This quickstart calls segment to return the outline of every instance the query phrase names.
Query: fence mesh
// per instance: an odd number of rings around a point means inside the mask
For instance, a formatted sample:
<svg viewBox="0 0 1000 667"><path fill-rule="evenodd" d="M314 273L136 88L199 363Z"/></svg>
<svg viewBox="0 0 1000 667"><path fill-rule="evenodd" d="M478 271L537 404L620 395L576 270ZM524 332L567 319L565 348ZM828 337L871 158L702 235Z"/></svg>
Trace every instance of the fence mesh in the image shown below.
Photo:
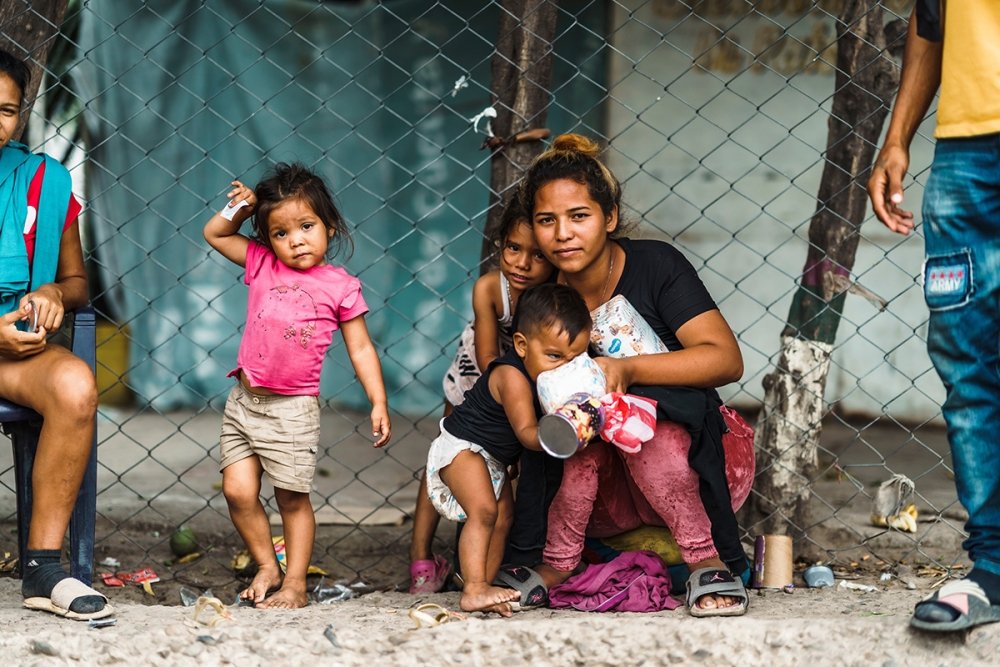
<svg viewBox="0 0 1000 667"><path fill-rule="evenodd" d="M253 182L274 161L299 159L328 178L351 226L356 252L336 259L365 284L370 328L384 364L394 424L392 445L382 452L371 449L364 400L341 344L335 343L324 372L322 440L313 499L319 521L314 562L334 577L356 578L381 587L405 581L409 530L419 474L443 406L440 380L471 312L470 289L482 266L479 252L489 200L491 152L480 147L490 130L491 62L502 6L497 2L409 0L359 2L194 0L136 3L85 0L68 3L28 125L26 142L63 159L86 206L81 218L93 300L99 314L99 475L97 559L116 558L125 569L151 564L163 579L221 588L232 582L232 556L243 547L229 521L216 462L221 408L245 316L245 289L238 271L208 250L200 226L220 206L233 177ZM850 1L564 0L558 3L548 130L582 132L606 144L606 159L625 185L626 217L637 223L635 235L669 240L691 259L739 337L747 366L743 380L724 389L724 398L750 418L759 410L805 259L825 153L837 64L837 17ZM918 280L922 257L920 240L894 238L871 218L864 225L825 389L819 464L808 479L810 510L808 524L791 526L804 553L835 560L917 561L948 567L960 562L962 531L939 408L944 393L925 353L926 313ZM868 514L879 484L899 473L915 481L920 519L916 533L873 527ZM897 58L913 0L867 2L887 26L888 50ZM930 118L914 142L908 204L918 203L932 143ZM169 536L180 525L192 526L205 555L180 564L169 550ZM0 452L3 507L14 507L10 455ZM451 549L448 526L440 529L437 551ZM269 488L264 486L270 513L277 514Z"/></svg>

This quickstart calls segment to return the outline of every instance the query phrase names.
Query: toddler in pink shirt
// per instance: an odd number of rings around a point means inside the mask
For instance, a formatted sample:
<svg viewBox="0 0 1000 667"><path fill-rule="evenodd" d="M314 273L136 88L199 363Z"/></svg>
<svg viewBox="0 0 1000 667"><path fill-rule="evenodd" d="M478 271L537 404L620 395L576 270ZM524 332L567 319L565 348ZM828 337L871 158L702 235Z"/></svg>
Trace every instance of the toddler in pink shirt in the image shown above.
<svg viewBox="0 0 1000 667"><path fill-rule="evenodd" d="M306 577L315 535L315 519L309 497L315 468L320 426L319 382L323 359L336 330L341 330L354 370L372 405L371 424L376 448L388 443L391 429L380 362L363 317L368 310L358 279L326 261L330 242L350 242L347 226L323 180L300 164L280 164L253 190L234 180L228 205L207 222L203 232L208 243L229 260L245 268L245 281L249 288L247 321L239 350L236 368L229 374L237 380L227 400L220 439L223 488L232 520L259 568L250 585L239 594L242 599L262 608L295 608L307 605ZM275 555L268 520L259 497L263 473L272 483L284 530L286 566L283 574ZM238 233L242 223L253 215L255 240Z"/></svg>

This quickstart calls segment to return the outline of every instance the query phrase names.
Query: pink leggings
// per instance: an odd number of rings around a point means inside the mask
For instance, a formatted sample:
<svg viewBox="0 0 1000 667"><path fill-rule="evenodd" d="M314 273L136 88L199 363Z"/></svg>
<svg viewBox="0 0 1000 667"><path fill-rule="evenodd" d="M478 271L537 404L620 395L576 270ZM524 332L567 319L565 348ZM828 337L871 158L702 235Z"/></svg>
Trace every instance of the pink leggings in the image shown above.
<svg viewBox="0 0 1000 667"><path fill-rule="evenodd" d="M637 454L625 454L612 445L599 440L566 460L562 483L549 508L547 538L542 561L560 571L571 571L580 563L586 537L610 537L644 525L668 526L686 563L695 563L718 555L710 533L711 525L699 493L699 479L688 463L690 436L686 429L677 423L660 421L653 438ZM723 436L728 481L734 510L738 509L748 497L754 475L753 429L735 412L723 405L721 411L730 431Z"/></svg>

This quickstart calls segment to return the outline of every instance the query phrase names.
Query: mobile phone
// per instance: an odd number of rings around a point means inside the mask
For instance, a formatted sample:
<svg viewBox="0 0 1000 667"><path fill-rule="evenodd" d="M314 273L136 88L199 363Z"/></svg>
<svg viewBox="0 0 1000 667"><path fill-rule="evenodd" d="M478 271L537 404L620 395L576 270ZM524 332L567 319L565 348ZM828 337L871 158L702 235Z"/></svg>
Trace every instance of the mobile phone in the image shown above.
<svg viewBox="0 0 1000 667"><path fill-rule="evenodd" d="M23 320L19 320L15 323L18 330L30 333L34 333L38 331L38 310L34 301L29 299L29 303L31 306L31 321L30 325Z"/></svg>

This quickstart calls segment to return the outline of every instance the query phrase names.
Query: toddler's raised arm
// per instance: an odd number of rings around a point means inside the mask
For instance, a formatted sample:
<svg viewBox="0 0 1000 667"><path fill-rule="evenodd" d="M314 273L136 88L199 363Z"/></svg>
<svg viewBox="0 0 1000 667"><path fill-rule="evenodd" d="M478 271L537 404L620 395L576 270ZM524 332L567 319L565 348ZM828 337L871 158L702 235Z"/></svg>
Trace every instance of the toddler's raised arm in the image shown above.
<svg viewBox="0 0 1000 667"><path fill-rule="evenodd" d="M226 258L242 267L246 262L246 256L249 239L238 232L242 223L254 213L256 200L253 190L236 180L232 181L233 188L227 195L229 201L225 207L209 219L204 228L203 233L206 241Z"/></svg>

